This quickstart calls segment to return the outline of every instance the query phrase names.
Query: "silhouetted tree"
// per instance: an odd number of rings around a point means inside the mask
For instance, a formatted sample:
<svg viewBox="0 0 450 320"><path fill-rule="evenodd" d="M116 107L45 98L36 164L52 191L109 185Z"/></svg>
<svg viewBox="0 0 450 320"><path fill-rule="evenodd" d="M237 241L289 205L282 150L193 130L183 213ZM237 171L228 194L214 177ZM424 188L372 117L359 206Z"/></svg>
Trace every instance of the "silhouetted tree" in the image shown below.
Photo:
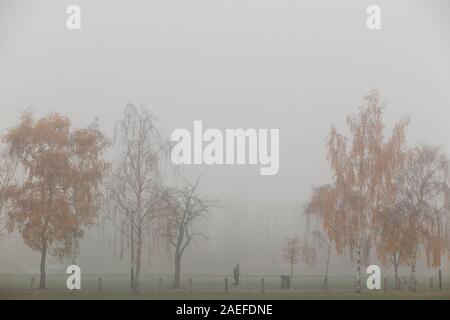
<svg viewBox="0 0 450 320"><path fill-rule="evenodd" d="M201 176L199 176L193 184L186 179L183 179L183 183L180 187L168 188L162 195L163 204L164 209L162 215L162 225L159 229L174 251L174 277L173 288L180 288L180 283L181 265L182 257L187 247L192 244L195 239L207 239L207 235L199 230L199 224L211 217L215 210L221 207L219 200L211 200L198 195L198 188Z"/></svg>
<svg viewBox="0 0 450 320"><path fill-rule="evenodd" d="M289 238L286 238L282 250L282 254L283 260L289 263L290 269L290 288L292 292L294 289L294 266L301 262L305 262L311 265L315 260L316 256L315 251L310 248L302 243L298 237L293 237Z"/></svg>

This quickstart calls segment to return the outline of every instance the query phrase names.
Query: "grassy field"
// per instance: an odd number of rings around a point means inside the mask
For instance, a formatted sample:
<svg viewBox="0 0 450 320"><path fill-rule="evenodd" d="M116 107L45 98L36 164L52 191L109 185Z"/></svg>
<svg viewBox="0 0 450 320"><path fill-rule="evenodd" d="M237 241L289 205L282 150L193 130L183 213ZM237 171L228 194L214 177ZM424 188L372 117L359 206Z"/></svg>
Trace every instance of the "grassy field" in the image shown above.
<svg viewBox="0 0 450 320"><path fill-rule="evenodd" d="M232 281L230 275L186 275L182 277L181 285L182 289L177 290L171 289L173 279L172 275L141 275L141 294L131 294L129 276L125 274L110 274L106 275L90 274L82 274L81 291L69 292L66 288L67 275L61 273L47 274L47 290L37 290L39 274L4 274L0 276L0 299L78 299L82 300L103 299L118 299L122 300L137 299L165 299L169 300L178 299L266 299L270 300L283 299L443 299L450 300L450 277L443 278L443 291L437 291L437 279L431 279L427 277L418 277L417 282L417 292L408 291L406 285L402 285L402 292L394 290L394 278L387 276L383 282L383 290L366 290L361 294L354 293L356 286L355 278L351 276L333 276L329 278L328 285L329 290L326 294L323 289L323 276L299 276L294 278L294 292L280 289L280 277L272 275L261 275L257 276L247 275L242 275L238 290L232 290ZM226 277L228 281L228 293L225 292ZM260 292L264 284L264 293ZM387 292L383 291L386 284Z"/></svg>
<svg viewBox="0 0 450 320"><path fill-rule="evenodd" d="M126 292L130 286L130 279L128 274L82 274L81 281L81 288L85 291L97 292L100 280L103 291L108 292L122 291ZM194 292L224 292L225 278L228 278L230 291L233 277L229 275L183 275L181 279L181 286L186 292L190 282ZM26 291L32 287L37 288L40 274L12 274L0 273L0 292L5 291L12 292L18 290ZM264 279L264 286L267 292L280 291L280 277L273 275L241 275L239 290L243 292L259 292L261 287L261 280ZM139 287L145 292L171 290L173 275L150 275L142 274ZM310 292L322 291L324 280L323 276L295 276L294 281L294 289ZM352 292L356 287L356 278L352 276L330 276L328 282L328 288L330 292ZM48 273L46 284L49 290L65 292L67 275L63 273ZM417 292L437 291L437 277L433 278L434 290L430 290L430 277L417 277ZM393 277L385 277L388 292L393 292L395 282ZM450 291L450 277L443 277L443 291ZM403 293L407 291L406 285L402 283ZM366 281L365 276L362 281L364 286Z"/></svg>
<svg viewBox="0 0 450 320"><path fill-rule="evenodd" d="M328 292L330 293L300 291L296 292L282 291L271 291L263 293L257 292L236 291L224 292L194 292L190 293L185 291L166 291L161 293L155 292L144 292L137 294L122 290L105 292L85 291L72 292L56 290L34 290L33 292L22 290L15 291L0 291L0 300L103 300L192 300L222 300L273 300L282 299L309 300L313 299L322 300L333 300L337 299L350 300L395 300L399 299L404 300L450 300L450 291L432 292L388 292L378 291L364 292L360 294L349 292Z"/></svg>

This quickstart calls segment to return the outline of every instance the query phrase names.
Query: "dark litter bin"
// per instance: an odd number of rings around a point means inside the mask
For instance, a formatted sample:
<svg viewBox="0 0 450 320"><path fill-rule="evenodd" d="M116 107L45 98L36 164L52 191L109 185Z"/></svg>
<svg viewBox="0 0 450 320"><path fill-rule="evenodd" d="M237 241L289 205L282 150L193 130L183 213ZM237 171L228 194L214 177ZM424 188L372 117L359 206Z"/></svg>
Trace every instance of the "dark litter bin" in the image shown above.
<svg viewBox="0 0 450 320"><path fill-rule="evenodd" d="M289 275L282 275L280 276L281 280L281 289L289 289L291 288L291 284L290 277Z"/></svg>

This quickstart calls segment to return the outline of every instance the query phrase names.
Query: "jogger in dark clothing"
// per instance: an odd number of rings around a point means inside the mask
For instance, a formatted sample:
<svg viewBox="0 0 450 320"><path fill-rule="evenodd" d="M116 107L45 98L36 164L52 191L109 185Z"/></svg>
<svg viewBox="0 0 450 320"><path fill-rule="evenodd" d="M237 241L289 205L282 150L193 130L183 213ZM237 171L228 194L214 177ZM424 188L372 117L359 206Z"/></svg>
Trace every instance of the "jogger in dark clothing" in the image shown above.
<svg viewBox="0 0 450 320"><path fill-rule="evenodd" d="M233 271L234 281L234 288L238 288L237 287L239 283L239 264L237 264Z"/></svg>

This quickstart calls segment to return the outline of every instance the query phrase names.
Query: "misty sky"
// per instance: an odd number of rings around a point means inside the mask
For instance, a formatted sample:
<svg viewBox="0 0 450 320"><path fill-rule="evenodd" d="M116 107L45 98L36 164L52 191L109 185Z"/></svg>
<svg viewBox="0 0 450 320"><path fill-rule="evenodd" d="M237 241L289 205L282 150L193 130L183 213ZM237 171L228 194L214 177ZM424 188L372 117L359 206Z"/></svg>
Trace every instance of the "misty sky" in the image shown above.
<svg viewBox="0 0 450 320"><path fill-rule="evenodd" d="M310 196L311 186L330 182L330 174L326 158L325 138L332 124L344 130L346 115L356 112L365 94L377 86L387 104L386 121L389 125L406 116L412 117L407 137L409 145L425 142L443 146L450 154L450 2L446 0L385 0L300 1L290 0L70 0L0 0L0 130L13 125L21 111L31 106L38 116L55 110L69 115L76 126L85 126L98 116L102 130L112 137L114 124L128 102L147 107L158 119L158 125L167 138L175 128L192 128L193 120L202 120L205 128L280 128L280 170L276 176L259 176L259 166L206 166L198 169L206 173L201 192L231 203L235 210L214 220L210 232L221 233L220 240L213 240L204 251L195 249L186 260L187 270L193 271L195 258L202 257L208 264L235 233L254 232L266 220L254 218L263 210L270 221L278 221L280 233L302 232L300 207ZM38 259L14 236L0 240L0 268L10 269L20 265L21 271L38 269ZM378 4L382 10L382 30L370 32L366 27L366 9L369 4ZM82 12L82 30L67 31L65 9L70 4L80 5ZM232 259L240 259L266 235L255 233L255 237L246 237L243 251L235 255L231 252ZM98 251L87 248L81 258L93 270L98 270ZM94 234L85 241L97 241ZM233 266L235 260L225 262Z"/></svg>

